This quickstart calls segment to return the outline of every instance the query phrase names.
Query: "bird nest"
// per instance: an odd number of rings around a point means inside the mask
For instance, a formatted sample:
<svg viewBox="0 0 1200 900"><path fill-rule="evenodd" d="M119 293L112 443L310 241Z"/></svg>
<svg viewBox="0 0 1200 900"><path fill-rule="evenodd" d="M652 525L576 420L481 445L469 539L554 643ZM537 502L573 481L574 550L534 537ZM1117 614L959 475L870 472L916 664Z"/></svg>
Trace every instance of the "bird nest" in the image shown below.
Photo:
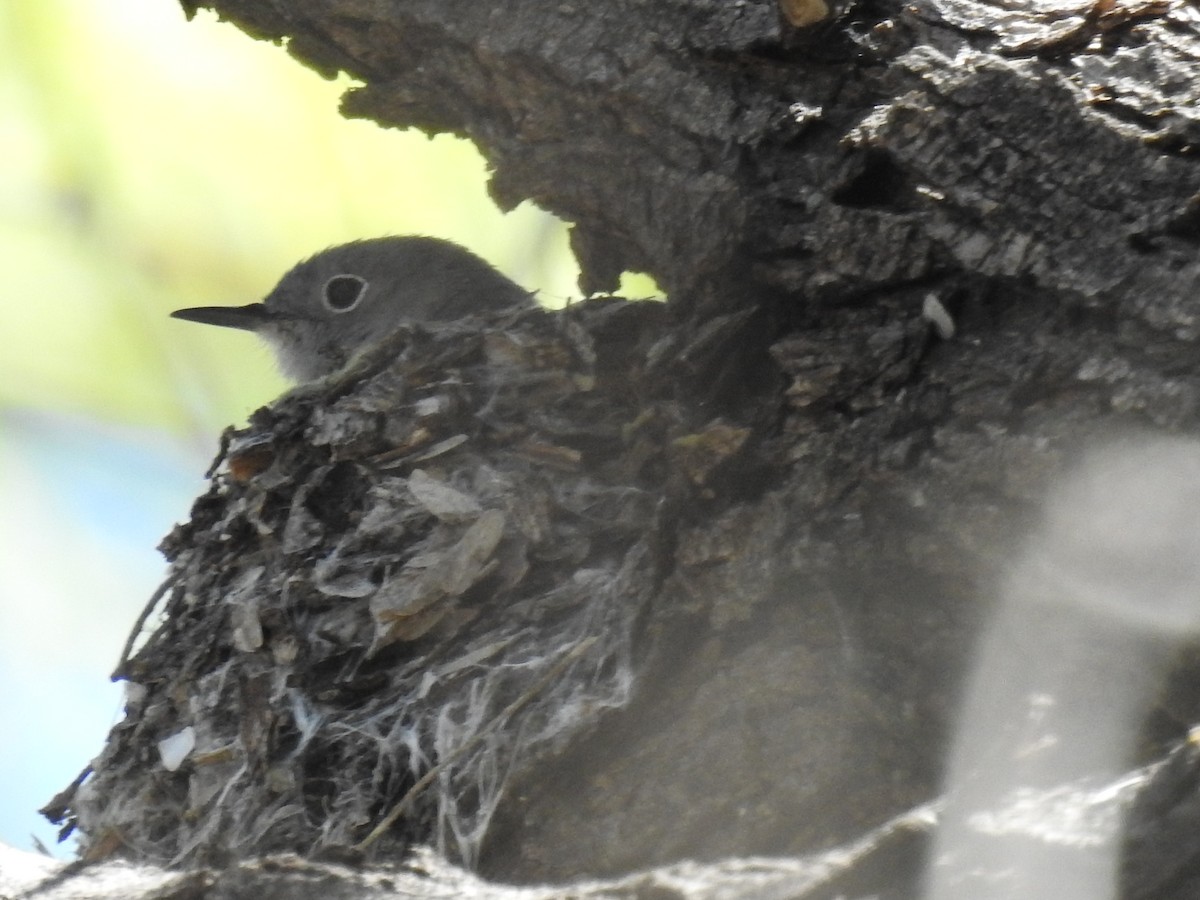
<svg viewBox="0 0 1200 900"><path fill-rule="evenodd" d="M742 322L731 316L690 339L669 328L664 305L602 299L553 313L537 310L404 329L329 379L299 388L252 415L248 428L226 432L205 493L160 547L170 562L152 631L117 670L128 686L126 713L84 775L44 810L67 833L77 828L86 859L122 855L172 864L200 864L280 851L396 856L415 843L431 843L453 859L472 865L506 784L628 702L636 684L639 626L669 561L671 525L686 498L704 497L727 461L741 454L749 431L718 419L702 420L681 397L705 351Z"/></svg>

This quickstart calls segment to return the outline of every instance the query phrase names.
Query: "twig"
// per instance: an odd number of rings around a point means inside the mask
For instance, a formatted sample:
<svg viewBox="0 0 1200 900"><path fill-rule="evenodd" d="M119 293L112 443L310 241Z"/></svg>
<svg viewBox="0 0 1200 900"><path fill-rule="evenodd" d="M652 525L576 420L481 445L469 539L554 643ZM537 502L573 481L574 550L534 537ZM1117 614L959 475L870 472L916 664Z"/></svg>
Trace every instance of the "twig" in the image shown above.
<svg viewBox="0 0 1200 900"><path fill-rule="evenodd" d="M110 677L114 682L128 676L127 667L134 643L140 635L145 624L160 600L174 584L176 579L169 574L152 595L136 620L122 650L118 663Z"/></svg>

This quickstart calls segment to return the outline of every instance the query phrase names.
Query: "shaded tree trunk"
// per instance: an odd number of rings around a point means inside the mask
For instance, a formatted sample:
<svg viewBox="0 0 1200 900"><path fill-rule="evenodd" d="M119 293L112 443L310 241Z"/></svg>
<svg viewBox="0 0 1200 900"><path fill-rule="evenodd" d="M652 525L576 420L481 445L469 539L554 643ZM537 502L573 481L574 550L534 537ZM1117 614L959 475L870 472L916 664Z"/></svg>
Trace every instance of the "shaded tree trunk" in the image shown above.
<svg viewBox="0 0 1200 900"><path fill-rule="evenodd" d="M1152 2L1016 8L953 0L855 2L800 28L803 11L768 0L287 2L202 3L321 71L345 70L363 83L345 95L345 114L472 138L493 166L492 195L506 208L528 198L571 221L586 291L610 290L623 269L651 272L671 297L666 308L606 302L406 332L347 373L283 398L233 436L211 490L164 548L173 561L166 623L121 673L144 688L85 783L51 811L84 831L86 851L196 864L280 851L390 859L425 841L505 882L608 876L691 858L812 854L856 839L936 795L970 650L1045 491L1089 443L1120 433L1195 433L1199 414L1198 331L1197 13L1191 6ZM919 842L891 836L860 875L820 890L911 896L921 863ZM1148 762L1184 736L1197 706L1182 663L1162 704L1148 712L1139 757ZM195 745L176 772L157 765L157 742L182 734ZM1188 896L1172 878L1128 896Z"/></svg>

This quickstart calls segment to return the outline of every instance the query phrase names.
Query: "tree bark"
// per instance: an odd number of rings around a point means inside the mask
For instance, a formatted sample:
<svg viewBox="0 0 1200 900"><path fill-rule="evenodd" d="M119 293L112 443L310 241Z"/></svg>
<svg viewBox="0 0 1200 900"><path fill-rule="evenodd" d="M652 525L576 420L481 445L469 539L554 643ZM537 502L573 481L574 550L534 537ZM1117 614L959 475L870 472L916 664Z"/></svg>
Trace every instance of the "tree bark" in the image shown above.
<svg viewBox="0 0 1200 900"><path fill-rule="evenodd" d="M811 854L852 841L935 796L971 649L1049 486L1092 444L1123 434L1195 434L1199 412L1198 15L1192 5L1110 0L1051 8L938 0L853 2L802 28L796 5L759 0L272 2L216 0L203 4L321 71L345 70L363 83L344 97L345 114L472 138L493 166L492 194L503 207L530 199L571 221L585 290L611 290L622 269L649 271L670 295L667 308L606 302L406 332L349 372L281 399L233 436L210 491L164 548L173 561L166 622L121 674L142 686L87 782L51 811L83 830L85 851L196 864L274 852L349 853L378 862L424 841L502 881L607 877L690 858ZM1137 763L1163 755L1196 718L1195 663L1184 654L1160 703L1147 713ZM876 856L850 889L911 897L922 865L918 841ZM1185 897L1193 852L1185 841L1150 889L1131 882L1125 896ZM195 745L178 771L164 771L154 746L181 733ZM1145 832L1167 813L1143 803Z"/></svg>

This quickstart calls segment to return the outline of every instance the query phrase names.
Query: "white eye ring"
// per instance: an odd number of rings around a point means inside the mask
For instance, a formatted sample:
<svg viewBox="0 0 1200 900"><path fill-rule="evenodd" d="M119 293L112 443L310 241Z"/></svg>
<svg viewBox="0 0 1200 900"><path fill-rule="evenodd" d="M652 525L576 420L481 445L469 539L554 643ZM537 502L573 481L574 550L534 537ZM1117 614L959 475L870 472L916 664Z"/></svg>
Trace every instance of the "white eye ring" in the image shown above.
<svg viewBox="0 0 1200 900"><path fill-rule="evenodd" d="M342 313L352 310L359 304L366 293L369 285L367 280L356 275L350 274L339 274L330 278L324 285L321 298L323 303L331 312Z"/></svg>

